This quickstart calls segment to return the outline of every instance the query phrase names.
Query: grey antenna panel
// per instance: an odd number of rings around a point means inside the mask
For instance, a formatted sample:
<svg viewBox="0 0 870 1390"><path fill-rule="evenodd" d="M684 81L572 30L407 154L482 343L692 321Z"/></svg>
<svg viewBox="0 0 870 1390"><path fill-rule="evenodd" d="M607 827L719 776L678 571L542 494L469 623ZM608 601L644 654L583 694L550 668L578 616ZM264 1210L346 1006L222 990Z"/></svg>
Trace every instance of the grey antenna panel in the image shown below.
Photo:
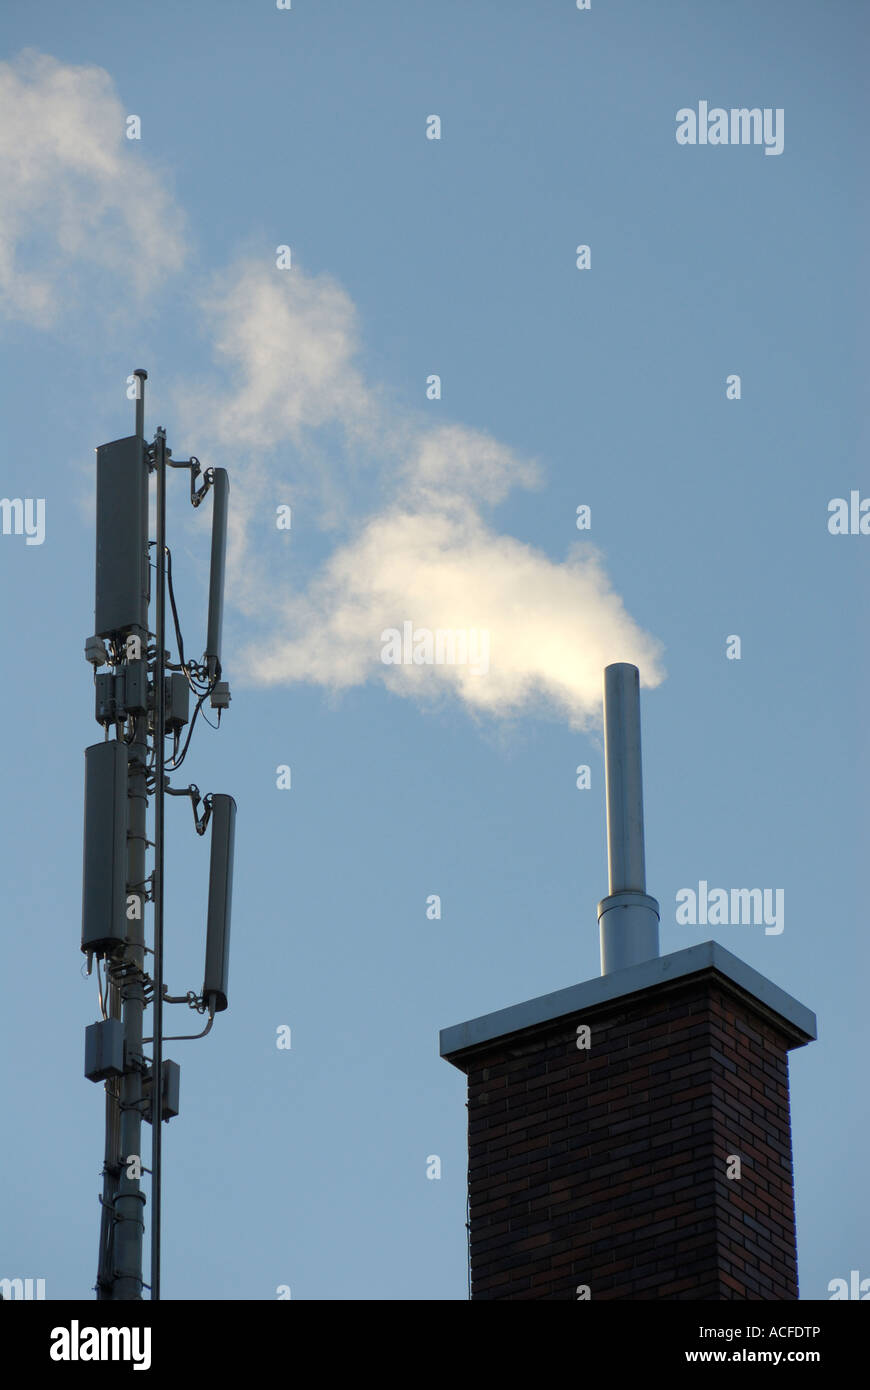
<svg viewBox="0 0 870 1390"><path fill-rule="evenodd" d="M228 963L231 911L236 804L231 796L224 794L214 794L212 798L212 825L205 974L202 995L219 1012L227 1008Z"/></svg>
<svg viewBox="0 0 870 1390"><path fill-rule="evenodd" d="M227 530L229 486L228 475L224 468L214 468L213 502L208 617L205 656L211 677L220 674L220 664Z"/></svg>
<svg viewBox="0 0 870 1390"><path fill-rule="evenodd" d="M82 950L105 954L126 940L126 867L128 804L128 762L126 745L118 740L89 746L85 751L85 787L83 877Z"/></svg>
<svg viewBox="0 0 870 1390"><path fill-rule="evenodd" d="M97 447L96 570L95 593L95 634L100 637L120 636L137 627L147 634L147 623L150 576L147 548L141 546L148 529L148 475L142 441L134 435Z"/></svg>

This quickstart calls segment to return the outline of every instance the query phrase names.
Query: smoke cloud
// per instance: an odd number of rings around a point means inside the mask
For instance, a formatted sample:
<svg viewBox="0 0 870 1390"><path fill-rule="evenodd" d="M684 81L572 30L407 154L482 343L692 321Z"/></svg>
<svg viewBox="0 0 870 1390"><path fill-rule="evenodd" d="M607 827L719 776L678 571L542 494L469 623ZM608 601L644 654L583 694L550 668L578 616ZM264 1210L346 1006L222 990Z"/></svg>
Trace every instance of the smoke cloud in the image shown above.
<svg viewBox="0 0 870 1390"><path fill-rule="evenodd" d="M243 643L239 658L254 683L270 685L310 682L338 691L373 679L425 703L452 694L471 711L504 717L546 705L577 728L600 716L603 666L617 660L637 663L646 686L661 682L660 644L635 623L610 585L601 557L589 543L577 542L561 563L512 536L499 534L485 514L515 489L539 486L541 469L485 433L455 424L432 426L408 411L389 410L361 374L357 319L351 299L333 280L248 262L237 267L227 288L206 293L201 308L225 377L221 386L188 387L178 396L186 427L209 443L234 472L230 583L250 619L259 618L257 637ZM369 490L379 492L379 504L362 517L342 518L345 534L301 591L282 579L281 541L275 534L275 507L309 488L312 458L333 483L365 465L375 471ZM461 634L486 631L491 649L487 671L474 670L471 662L385 664L385 633L411 622L415 630ZM279 458L294 450L289 478L262 459L262 449ZM316 439L326 430L333 446L326 454Z"/></svg>

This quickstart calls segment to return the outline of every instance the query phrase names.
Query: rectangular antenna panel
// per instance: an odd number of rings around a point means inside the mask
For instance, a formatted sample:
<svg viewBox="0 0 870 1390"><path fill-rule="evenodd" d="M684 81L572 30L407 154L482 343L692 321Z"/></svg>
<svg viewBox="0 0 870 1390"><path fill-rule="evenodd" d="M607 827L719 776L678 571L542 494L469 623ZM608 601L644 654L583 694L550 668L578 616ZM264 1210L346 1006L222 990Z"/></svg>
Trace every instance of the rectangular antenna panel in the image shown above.
<svg viewBox="0 0 870 1390"><path fill-rule="evenodd" d="M126 867L128 812L128 761L126 744L111 740L85 749L85 785L83 879L82 951L104 954L126 940Z"/></svg>
<svg viewBox="0 0 870 1390"><path fill-rule="evenodd" d="M217 1012L227 1009L228 957L229 953L236 803L230 795L214 794L212 798L212 825L205 974L202 995Z"/></svg>
<svg viewBox="0 0 870 1390"><path fill-rule="evenodd" d="M97 447L95 634L100 637L118 637L137 627L146 633L150 582L148 555L148 474L142 441L135 435Z"/></svg>
<svg viewBox="0 0 870 1390"><path fill-rule="evenodd" d="M205 653L210 675L219 674L222 630L229 489L228 475L226 469L214 468L210 577L207 634Z"/></svg>

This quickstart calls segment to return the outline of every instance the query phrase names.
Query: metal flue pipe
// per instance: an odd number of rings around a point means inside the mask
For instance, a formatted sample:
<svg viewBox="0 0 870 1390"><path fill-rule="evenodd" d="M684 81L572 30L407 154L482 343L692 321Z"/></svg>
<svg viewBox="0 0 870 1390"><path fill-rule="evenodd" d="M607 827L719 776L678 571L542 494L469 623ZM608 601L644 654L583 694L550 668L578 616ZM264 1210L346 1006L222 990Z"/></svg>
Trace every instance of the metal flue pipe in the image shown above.
<svg viewBox="0 0 870 1390"><path fill-rule="evenodd" d="M604 714L609 893L598 905L598 912L602 976L659 956L659 904L646 893L644 845L639 682L639 669L629 663L614 663L604 671Z"/></svg>

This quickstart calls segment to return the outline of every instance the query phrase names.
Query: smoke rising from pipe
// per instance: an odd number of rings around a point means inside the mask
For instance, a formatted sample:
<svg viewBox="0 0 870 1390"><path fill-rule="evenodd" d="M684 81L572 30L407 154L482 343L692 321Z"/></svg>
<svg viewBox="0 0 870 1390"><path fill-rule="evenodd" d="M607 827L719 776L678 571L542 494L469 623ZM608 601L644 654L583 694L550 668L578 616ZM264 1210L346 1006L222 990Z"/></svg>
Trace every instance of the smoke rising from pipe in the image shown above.
<svg viewBox="0 0 870 1390"><path fill-rule="evenodd" d="M234 473L229 590L259 630L241 644L234 666L262 686L310 682L336 691L378 679L394 693L428 701L452 694L471 711L507 717L544 705L579 728L600 716L602 669L613 661L632 661L649 687L663 680L660 644L636 624L609 583L601 557L589 543L577 541L561 563L514 537L497 533L486 513L514 489L539 486L540 470L486 433L455 424L431 425L412 413L389 408L362 376L355 309L348 295L332 279L247 261L202 297L201 310L225 379L223 386L185 387L178 399L187 437L205 440ZM321 506L345 533L301 590L286 578L286 538L275 534L276 505L318 493ZM418 630L459 634L486 630L491 645L485 674L462 662L384 664L384 634L409 622ZM357 482L362 474L380 499L363 517L332 505L330 490ZM290 449L294 457L281 479L273 462Z"/></svg>

